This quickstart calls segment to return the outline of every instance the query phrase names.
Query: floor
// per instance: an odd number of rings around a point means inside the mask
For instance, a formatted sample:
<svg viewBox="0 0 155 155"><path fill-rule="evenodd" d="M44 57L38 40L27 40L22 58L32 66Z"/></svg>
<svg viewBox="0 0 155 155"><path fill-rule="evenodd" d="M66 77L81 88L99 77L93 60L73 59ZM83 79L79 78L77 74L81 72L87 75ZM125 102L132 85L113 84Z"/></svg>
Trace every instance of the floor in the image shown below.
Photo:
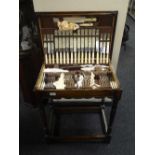
<svg viewBox="0 0 155 155"><path fill-rule="evenodd" d="M20 155L95 155L134 155L135 149L135 81L135 32L134 21L128 16L127 22L130 27L130 35L129 33L130 38L127 43L126 50L122 47L120 56L119 60L118 71L118 75L123 91L122 99L119 103L115 121L114 123L112 135L113 135L112 139L110 144L98 143L71 143L45 144L43 137L43 131L38 109L35 109L23 102L22 98L20 98L20 109L19 113L20 117ZM98 125L97 117L92 117L94 126Z"/></svg>

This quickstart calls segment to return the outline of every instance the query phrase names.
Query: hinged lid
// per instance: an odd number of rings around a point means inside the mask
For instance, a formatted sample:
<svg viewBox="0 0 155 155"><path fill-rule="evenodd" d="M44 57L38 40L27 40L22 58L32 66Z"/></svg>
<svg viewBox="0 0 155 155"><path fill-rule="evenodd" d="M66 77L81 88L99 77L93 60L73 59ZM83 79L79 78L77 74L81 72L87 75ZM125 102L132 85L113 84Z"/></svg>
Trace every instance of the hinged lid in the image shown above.
<svg viewBox="0 0 155 155"><path fill-rule="evenodd" d="M43 13L39 12L41 13L37 13L38 17L42 44L44 52L45 58L45 62L46 66L58 64L59 65L86 64L103 64L108 65L112 58L112 54L114 35L116 22L117 12L57 12Z"/></svg>

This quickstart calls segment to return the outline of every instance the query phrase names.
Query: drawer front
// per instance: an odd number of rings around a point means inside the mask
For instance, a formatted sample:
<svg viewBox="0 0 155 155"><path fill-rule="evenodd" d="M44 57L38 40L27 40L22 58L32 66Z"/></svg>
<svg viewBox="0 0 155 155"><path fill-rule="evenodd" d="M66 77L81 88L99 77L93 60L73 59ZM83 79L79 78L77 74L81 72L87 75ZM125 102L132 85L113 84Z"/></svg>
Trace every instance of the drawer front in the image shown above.
<svg viewBox="0 0 155 155"><path fill-rule="evenodd" d="M62 98L93 98L91 97L99 98L110 97L114 97L114 96L118 98L119 99L120 99L122 91L119 89L117 90L75 90L65 91L67 90L63 91L37 91L38 95L48 98L53 98L57 99Z"/></svg>

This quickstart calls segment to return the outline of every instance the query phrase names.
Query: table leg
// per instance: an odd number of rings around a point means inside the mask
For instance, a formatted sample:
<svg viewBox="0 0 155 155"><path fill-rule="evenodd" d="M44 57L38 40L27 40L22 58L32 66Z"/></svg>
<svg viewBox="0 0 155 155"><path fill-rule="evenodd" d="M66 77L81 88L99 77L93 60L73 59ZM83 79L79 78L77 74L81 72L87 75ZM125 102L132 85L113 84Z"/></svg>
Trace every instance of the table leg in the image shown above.
<svg viewBox="0 0 155 155"><path fill-rule="evenodd" d="M107 134L110 136L112 129L112 127L116 113L118 103L118 99L115 97L114 97L111 110L110 114L110 118L109 121Z"/></svg>
<svg viewBox="0 0 155 155"><path fill-rule="evenodd" d="M40 112L41 119L42 121L45 134L45 136L48 136L49 132L48 127L47 118L45 110L45 105L42 103L41 103L39 108Z"/></svg>

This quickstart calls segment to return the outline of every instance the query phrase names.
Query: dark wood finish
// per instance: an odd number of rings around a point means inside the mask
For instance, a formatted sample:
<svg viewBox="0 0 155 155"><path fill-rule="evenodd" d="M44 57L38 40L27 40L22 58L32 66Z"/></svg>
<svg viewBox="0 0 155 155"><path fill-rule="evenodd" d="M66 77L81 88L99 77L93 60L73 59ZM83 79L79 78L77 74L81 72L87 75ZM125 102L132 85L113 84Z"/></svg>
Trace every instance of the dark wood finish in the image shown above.
<svg viewBox="0 0 155 155"><path fill-rule="evenodd" d="M62 90L54 89L53 88L49 89L39 89L38 83L41 83L45 80L42 78L43 71L40 72L36 85L34 89L36 96L36 98L40 106L41 115L45 131L46 137L48 140L59 141L103 141L110 142L112 126L113 124L117 108L117 104L121 97L122 91L117 77L113 71L109 61L106 65L109 69L109 74L107 74L109 81L115 81L117 84L117 88L112 88L112 86L108 87L102 87L97 89L87 88L82 88L78 89L70 88ZM111 62L113 48L113 44L117 17L117 11L109 12L101 12L95 11L97 12L47 12L37 13L39 24L40 33L44 52L44 56L48 53L48 49L44 48L44 43L53 43L54 52L60 54L61 50L63 52L69 51L69 60L71 55L71 46L75 46L70 44L71 42L69 41L69 50L65 45L65 49L60 49L59 44L57 48L55 45L55 38L61 39L67 37L70 39L71 37L76 38L77 36L73 34L69 34L64 36L62 34L56 35L58 27L53 21L53 18L56 17L60 19L63 17L79 17L83 16L88 17L97 18L97 22L94 24L93 28L95 31L99 30L99 34L85 34L85 30L93 30L87 27L86 28L81 28L77 34L80 39L80 54L82 51L87 52L85 38L84 41L83 46L83 50L81 46L82 36L83 38L87 37L90 38L94 36L96 40L97 36L99 39L99 45L104 42L107 46L108 38L107 35L110 33L109 41L110 45L109 56ZM84 113L87 112L100 113L102 121L103 130L104 134L99 134L87 136L59 136L57 132L58 131L56 127L55 116L56 115L58 116L63 113L76 113L77 115L82 112ZM45 112L45 104L41 101L45 99L51 100L56 99L66 98L70 99L73 98L77 99L86 98L90 98L92 97L104 99L106 97L111 98L113 102L112 104L109 122L107 122L106 116L104 109L103 104L105 104L102 99L102 102L95 106L91 104L84 106L74 106L69 105L59 106L55 104L51 103L52 107L50 116L52 124L48 124ZM57 67L64 69L68 69L69 71L76 70L80 68L80 64L64 64L56 63ZM55 67L55 63L53 64L45 64L45 68L51 68ZM47 33L53 34L53 39L48 40ZM94 60L96 65L97 57L97 52L95 52ZM106 33L106 38L100 36ZM82 29L84 30L83 34L80 33ZM96 42L94 46L96 51ZM56 58L56 53L53 57ZM46 38L44 41L44 34ZM107 56L109 54L105 52ZM75 43L77 44L78 39ZM98 54L101 56L101 53ZM65 43L66 46L66 40Z"/></svg>
<svg viewBox="0 0 155 155"><path fill-rule="evenodd" d="M51 119L48 124L47 121L46 115L44 111L45 108L42 103L40 107L42 119L45 133L45 137L48 142L64 142L89 141L97 141L106 142L110 142L111 134L111 130L115 113L114 111L117 110L113 107L112 109L109 122L107 122L103 113L105 107L98 105L100 106L91 106L91 104L87 105L80 106L76 105L77 106L72 106L68 105L67 107L60 104L61 105L57 105L57 103L53 104L52 102L53 105L51 109L51 113L52 115ZM58 118L61 114L68 114L77 113L77 114L82 112L83 113L97 113L101 115L101 122L103 130L103 133L98 134L86 135L77 135L67 136L59 135L58 130L57 123L56 119L55 121L56 114ZM116 103L116 101L114 101L113 104L114 106ZM102 104L104 103L99 103Z"/></svg>
<svg viewBox="0 0 155 155"><path fill-rule="evenodd" d="M48 136L49 132L49 129L47 120L46 111L45 113L44 103L41 102L39 107L41 119L42 119L43 127L45 135L46 136Z"/></svg>
<svg viewBox="0 0 155 155"><path fill-rule="evenodd" d="M116 95L115 97L114 95L113 100L112 106L110 114L110 118L108 126L108 130L107 134L110 135L112 131L112 127L116 113L118 103L118 99Z"/></svg>
<svg viewBox="0 0 155 155"><path fill-rule="evenodd" d="M55 137L49 137L48 141L49 139L49 141L52 140L50 141L61 142L74 142L81 141L79 142L84 141L94 141L92 142L97 141L105 141L106 136L102 134L101 135L97 135L87 136L69 136Z"/></svg>
<svg viewBox="0 0 155 155"><path fill-rule="evenodd" d="M118 99L120 99L122 91L120 90L116 90L112 91L111 89L103 90L95 90L88 89L84 90L70 90L66 91L62 90L48 90L40 91L36 92L36 95L41 97L50 98L60 99L61 98L78 98L76 99L85 98L89 98L93 97L98 98L103 98L104 96L111 97L109 98L113 97L113 95L117 96ZM49 95L52 93L57 94L55 95L51 95L53 96Z"/></svg>

